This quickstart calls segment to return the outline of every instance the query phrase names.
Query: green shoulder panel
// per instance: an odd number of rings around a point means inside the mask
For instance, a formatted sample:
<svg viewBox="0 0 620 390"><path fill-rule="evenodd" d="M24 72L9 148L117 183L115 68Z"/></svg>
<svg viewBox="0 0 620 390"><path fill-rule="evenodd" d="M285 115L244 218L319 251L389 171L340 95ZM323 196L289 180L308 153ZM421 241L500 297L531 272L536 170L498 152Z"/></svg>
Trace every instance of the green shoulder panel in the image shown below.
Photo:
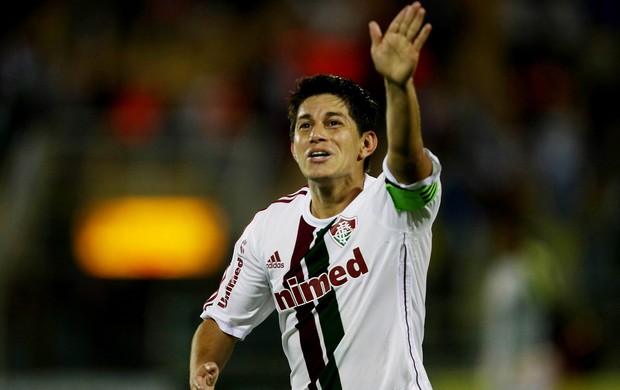
<svg viewBox="0 0 620 390"><path fill-rule="evenodd" d="M402 211L412 211L423 208L435 198L438 188L438 182L435 181L429 185L420 187L420 188L413 190L409 190L398 187L387 180L386 186L389 193L397 210Z"/></svg>

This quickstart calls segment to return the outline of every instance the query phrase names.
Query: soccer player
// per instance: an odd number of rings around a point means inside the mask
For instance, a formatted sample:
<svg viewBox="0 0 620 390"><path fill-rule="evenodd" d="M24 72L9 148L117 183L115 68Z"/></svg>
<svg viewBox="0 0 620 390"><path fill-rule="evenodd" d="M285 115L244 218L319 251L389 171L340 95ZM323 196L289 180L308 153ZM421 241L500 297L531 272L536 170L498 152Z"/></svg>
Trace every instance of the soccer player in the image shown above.
<svg viewBox="0 0 620 390"><path fill-rule="evenodd" d="M375 179L366 173L368 160L377 147L377 136L374 131L378 107L364 90L350 80L330 75L319 75L301 80L289 103L291 152L307 182L307 186L278 200L256 214L235 245L233 256L219 288L205 304L201 322L193 338L190 367L190 388L195 389L213 389L219 374L230 357L236 342L243 339L275 309L278 313L283 347L291 369L291 389L432 389L423 364L422 347L424 328L426 279L431 249L431 226L438 212L441 191L439 161L423 145L413 74L432 26L423 21L426 10L417 2L403 8L383 33L376 22L370 22L371 54L376 70L383 76L386 92L387 155L383 161L383 172Z"/></svg>

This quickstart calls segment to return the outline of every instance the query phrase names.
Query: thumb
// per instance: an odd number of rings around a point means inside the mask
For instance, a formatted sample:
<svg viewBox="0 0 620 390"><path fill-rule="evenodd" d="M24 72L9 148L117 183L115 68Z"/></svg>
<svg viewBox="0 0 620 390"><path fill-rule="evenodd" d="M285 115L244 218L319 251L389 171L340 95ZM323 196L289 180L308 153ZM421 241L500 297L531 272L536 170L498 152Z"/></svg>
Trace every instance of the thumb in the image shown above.
<svg viewBox="0 0 620 390"><path fill-rule="evenodd" d="M205 376L207 386L210 386L210 388L213 388L217 381L219 374L219 369L216 363L210 362L211 363L206 363L204 367L207 373L206 378Z"/></svg>
<svg viewBox="0 0 620 390"><path fill-rule="evenodd" d="M372 46L377 45L381 42L382 38L382 32L380 27L377 22L373 21L371 21L368 26L369 26L369 30Z"/></svg>

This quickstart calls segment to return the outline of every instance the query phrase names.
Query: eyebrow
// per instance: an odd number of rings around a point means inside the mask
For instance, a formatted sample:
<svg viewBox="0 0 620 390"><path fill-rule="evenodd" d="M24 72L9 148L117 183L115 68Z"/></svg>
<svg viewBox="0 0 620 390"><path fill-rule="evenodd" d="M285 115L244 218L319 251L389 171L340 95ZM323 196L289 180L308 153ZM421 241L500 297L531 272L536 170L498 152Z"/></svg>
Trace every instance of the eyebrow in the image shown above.
<svg viewBox="0 0 620 390"><path fill-rule="evenodd" d="M329 111L331 112L326 112L324 116L322 117L326 118L330 117L335 116L343 118L346 118L345 114L344 114L340 112L333 112ZM297 120L306 119L312 119L312 116L309 114L303 114L297 118Z"/></svg>

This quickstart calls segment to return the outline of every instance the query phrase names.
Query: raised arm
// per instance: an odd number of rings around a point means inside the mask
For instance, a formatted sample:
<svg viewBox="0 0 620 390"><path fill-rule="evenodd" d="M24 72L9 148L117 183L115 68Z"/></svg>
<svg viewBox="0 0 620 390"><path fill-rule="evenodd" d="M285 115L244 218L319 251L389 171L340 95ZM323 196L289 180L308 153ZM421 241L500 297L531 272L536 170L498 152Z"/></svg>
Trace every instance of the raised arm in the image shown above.
<svg viewBox="0 0 620 390"><path fill-rule="evenodd" d="M190 389L195 390L209 390L214 389L219 374L219 370L223 368L231 356L235 344L237 339L221 331L216 322L211 319L207 319L200 324L195 333L192 342L190 362Z"/></svg>
<svg viewBox="0 0 620 390"><path fill-rule="evenodd" d="M386 90L386 114L388 147L387 160L388 167L396 179L403 184L410 184L428 177L432 172L432 162L425 152L421 131L420 113L413 80L413 76L419 60L421 50L431 31L431 25L423 22L426 10L417 1L402 9L383 34L378 24L374 21L370 22L369 27L371 39L371 54L376 70L383 76Z"/></svg>

